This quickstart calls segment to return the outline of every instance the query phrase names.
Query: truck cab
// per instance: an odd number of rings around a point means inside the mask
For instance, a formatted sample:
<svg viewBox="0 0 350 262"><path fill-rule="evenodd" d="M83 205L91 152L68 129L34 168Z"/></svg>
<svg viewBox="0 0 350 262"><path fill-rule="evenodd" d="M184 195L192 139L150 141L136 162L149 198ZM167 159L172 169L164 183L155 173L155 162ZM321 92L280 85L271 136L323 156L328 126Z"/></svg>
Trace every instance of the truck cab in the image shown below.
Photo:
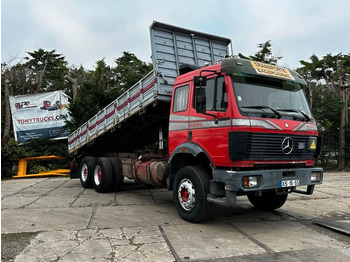
<svg viewBox="0 0 350 262"><path fill-rule="evenodd" d="M209 185L205 193L208 202L235 205L237 195L247 195L251 203L258 208L266 210L273 210L283 205L287 198L288 193L294 192L306 194L312 194L315 185L322 183L323 169L314 167L315 160L320 153L321 139L318 135L315 121L310 111L303 90L306 85L305 81L295 72L282 67L241 59L237 57L229 57L216 64L192 71L177 78L174 85L169 124L169 148L171 171L168 181L170 186L179 199L177 205L185 211L191 194L195 194L191 188L196 181L189 178L182 183L176 178L184 166L195 166L195 171L187 169L186 173L207 174L208 178L204 183ZM300 186L306 186L304 192L296 189Z"/></svg>

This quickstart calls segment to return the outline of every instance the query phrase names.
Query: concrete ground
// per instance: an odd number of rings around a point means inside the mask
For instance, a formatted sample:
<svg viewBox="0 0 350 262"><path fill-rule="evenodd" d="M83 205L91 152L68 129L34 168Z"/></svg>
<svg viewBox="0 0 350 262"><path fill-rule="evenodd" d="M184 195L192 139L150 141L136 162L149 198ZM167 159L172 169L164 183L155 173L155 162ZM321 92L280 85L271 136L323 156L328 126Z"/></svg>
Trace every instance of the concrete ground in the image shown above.
<svg viewBox="0 0 350 262"><path fill-rule="evenodd" d="M82 188L78 179L60 178L40 178L2 181L1 206L2 261L28 262L35 261L259 261L350 261L350 238L347 232L350 226L350 173L329 173L324 174L324 183L316 188L312 196L292 194L282 208L274 212L259 212L251 206L246 197L240 197L235 208L216 207L214 218L200 224L193 224L183 221L177 214L172 198L172 193L164 189L154 189L129 182L125 183L121 191L117 193L100 194L91 189ZM325 222L346 229L344 234L319 225Z"/></svg>

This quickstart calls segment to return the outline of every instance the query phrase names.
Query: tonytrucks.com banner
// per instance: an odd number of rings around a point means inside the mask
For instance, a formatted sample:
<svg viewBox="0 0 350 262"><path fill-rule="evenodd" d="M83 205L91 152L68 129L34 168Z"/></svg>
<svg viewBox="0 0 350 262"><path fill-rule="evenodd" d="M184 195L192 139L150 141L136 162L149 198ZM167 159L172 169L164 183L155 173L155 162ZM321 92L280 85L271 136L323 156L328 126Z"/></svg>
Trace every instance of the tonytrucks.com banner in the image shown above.
<svg viewBox="0 0 350 262"><path fill-rule="evenodd" d="M61 91L56 91L52 92L42 93L23 96L10 96L10 103L12 114L12 118L16 142L24 143L33 139L60 139L67 138L69 134L69 131L66 127L64 121L66 117L69 117L67 108L68 104L68 96Z"/></svg>

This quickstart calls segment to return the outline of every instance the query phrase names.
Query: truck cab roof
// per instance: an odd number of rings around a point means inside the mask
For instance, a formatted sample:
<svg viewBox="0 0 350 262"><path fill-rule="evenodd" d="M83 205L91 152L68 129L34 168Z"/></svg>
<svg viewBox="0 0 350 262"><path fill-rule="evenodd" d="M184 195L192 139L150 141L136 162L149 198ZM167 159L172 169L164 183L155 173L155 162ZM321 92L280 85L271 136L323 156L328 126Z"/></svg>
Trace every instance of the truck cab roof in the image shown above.
<svg viewBox="0 0 350 262"><path fill-rule="evenodd" d="M247 75L261 77L266 77L276 79L293 81L298 83L303 86L307 86L305 80L295 71L288 68L282 67L275 65L271 64L267 64L262 62L244 59L240 58L236 56L228 57L216 62L210 63L203 67L200 67L195 65L191 65L185 64L180 66L180 71L182 74L177 78L178 82L188 81L188 77L195 75L198 75L201 70L215 70L218 72L224 73L228 75L240 75L245 76Z"/></svg>

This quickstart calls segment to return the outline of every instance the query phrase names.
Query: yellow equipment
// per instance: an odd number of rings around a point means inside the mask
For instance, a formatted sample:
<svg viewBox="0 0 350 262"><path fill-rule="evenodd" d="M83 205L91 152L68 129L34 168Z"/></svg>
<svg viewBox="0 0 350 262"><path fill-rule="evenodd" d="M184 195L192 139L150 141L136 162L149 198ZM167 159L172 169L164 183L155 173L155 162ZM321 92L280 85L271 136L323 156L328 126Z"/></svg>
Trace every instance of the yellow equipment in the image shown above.
<svg viewBox="0 0 350 262"><path fill-rule="evenodd" d="M18 159L19 163L18 164L18 171L16 176L13 176L13 178L25 178L30 177L51 176L66 176L70 173L70 169L59 169L39 172L38 174L27 174L27 165L28 161L35 160L54 160L63 159L63 157L55 156L56 155L52 155L50 156L29 157Z"/></svg>

